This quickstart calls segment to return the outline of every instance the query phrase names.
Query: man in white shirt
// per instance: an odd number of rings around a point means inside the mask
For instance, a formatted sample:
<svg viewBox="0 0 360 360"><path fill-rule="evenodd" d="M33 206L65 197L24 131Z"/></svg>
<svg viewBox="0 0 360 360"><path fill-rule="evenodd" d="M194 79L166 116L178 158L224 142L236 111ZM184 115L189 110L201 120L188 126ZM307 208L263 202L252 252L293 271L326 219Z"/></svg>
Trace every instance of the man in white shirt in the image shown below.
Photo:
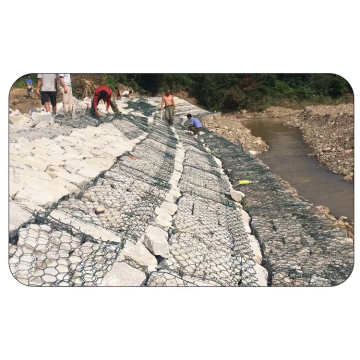
<svg viewBox="0 0 360 360"><path fill-rule="evenodd" d="M47 112L51 112L50 111L49 99L51 103L53 111L53 115L56 115L56 93L57 83L56 74L38 74L37 94L40 95L40 85L41 87L41 99L42 105L44 105Z"/></svg>
<svg viewBox="0 0 360 360"><path fill-rule="evenodd" d="M62 94L63 98L63 103L64 111L65 113L72 112L73 108L73 97L72 92L71 79L70 74L59 74L59 78L60 90Z"/></svg>

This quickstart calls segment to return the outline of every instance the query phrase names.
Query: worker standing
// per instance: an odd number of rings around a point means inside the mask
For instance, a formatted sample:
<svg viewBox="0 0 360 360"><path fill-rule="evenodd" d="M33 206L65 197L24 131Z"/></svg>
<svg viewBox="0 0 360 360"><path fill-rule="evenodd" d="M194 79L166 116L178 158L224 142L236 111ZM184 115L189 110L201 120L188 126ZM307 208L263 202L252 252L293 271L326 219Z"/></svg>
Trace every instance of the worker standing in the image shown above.
<svg viewBox="0 0 360 360"><path fill-rule="evenodd" d="M50 107L49 102L51 102L53 113L53 115L56 115L56 97L57 81L56 74L38 74L37 94L40 95L40 85L41 87L41 99L42 105L44 105L47 112L50 112Z"/></svg>
<svg viewBox="0 0 360 360"><path fill-rule="evenodd" d="M71 79L70 74L59 74L59 87L63 97L63 103L64 113L71 113L73 109L73 97L72 92Z"/></svg>
<svg viewBox="0 0 360 360"><path fill-rule="evenodd" d="M173 96L172 96L170 91L168 88L162 98L161 108L161 112L163 109L164 103L165 105L165 117L171 127L173 124L173 120L174 112L176 109L176 107Z"/></svg>
<svg viewBox="0 0 360 360"><path fill-rule="evenodd" d="M28 99L29 98L31 97L34 98L34 94L32 80L30 75L28 75L26 80L27 86Z"/></svg>

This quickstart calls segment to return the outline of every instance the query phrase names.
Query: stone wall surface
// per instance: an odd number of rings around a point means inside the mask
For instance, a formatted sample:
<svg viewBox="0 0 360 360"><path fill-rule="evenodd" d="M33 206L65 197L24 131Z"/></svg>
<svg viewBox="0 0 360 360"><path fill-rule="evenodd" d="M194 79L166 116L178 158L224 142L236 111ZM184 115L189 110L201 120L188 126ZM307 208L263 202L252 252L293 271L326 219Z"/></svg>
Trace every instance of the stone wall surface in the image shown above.
<svg viewBox="0 0 360 360"><path fill-rule="evenodd" d="M186 114L190 112L197 117L211 114L178 98L174 126L169 127L160 114L160 98L140 98L117 101L122 114L105 114L105 104L100 105L101 119L93 118L87 112L90 99L78 101L71 117L61 113L54 118L55 128L42 132L37 128L19 132L10 138L10 183L9 190L10 212L10 231L9 263L12 274L21 283L32 286L256 286L279 285L331 285L344 281L351 271L352 244L341 231L328 227L324 220L311 214L311 206L301 199L292 197L274 181L270 172L262 163L238 147L205 129L197 138L185 130ZM250 176L260 181L240 190L236 185L238 178Z"/></svg>

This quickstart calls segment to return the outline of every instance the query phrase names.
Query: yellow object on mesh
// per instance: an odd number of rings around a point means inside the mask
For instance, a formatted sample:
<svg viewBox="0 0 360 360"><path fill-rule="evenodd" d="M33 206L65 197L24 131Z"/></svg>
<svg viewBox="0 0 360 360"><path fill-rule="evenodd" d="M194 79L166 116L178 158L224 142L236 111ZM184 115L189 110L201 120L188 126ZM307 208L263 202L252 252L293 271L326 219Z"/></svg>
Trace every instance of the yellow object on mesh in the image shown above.
<svg viewBox="0 0 360 360"><path fill-rule="evenodd" d="M239 180L239 184L242 185L251 183L251 181L247 180Z"/></svg>

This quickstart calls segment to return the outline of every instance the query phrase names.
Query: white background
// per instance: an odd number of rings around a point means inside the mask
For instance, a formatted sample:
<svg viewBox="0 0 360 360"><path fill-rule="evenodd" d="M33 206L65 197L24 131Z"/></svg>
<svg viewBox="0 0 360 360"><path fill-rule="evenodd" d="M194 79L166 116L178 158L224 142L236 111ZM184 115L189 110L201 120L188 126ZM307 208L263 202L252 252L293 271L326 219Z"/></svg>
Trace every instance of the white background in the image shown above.
<svg viewBox="0 0 360 360"><path fill-rule="evenodd" d="M18 0L3 4L0 24L2 37L1 102L2 205L1 230L1 327L2 331L0 353L3 359L105 359L109 358L154 359L228 359L233 358L292 359L353 359L359 351L355 336L359 331L359 272L356 268L347 282L335 288L154 288L28 288L13 280L7 265L7 216L8 92L13 82L25 73L50 72L93 72L97 73L136 72L280 72L337 73L350 81L356 95L359 88L359 40L359 24L355 1L226 1L103 1L75 1L47 2Z"/></svg>

